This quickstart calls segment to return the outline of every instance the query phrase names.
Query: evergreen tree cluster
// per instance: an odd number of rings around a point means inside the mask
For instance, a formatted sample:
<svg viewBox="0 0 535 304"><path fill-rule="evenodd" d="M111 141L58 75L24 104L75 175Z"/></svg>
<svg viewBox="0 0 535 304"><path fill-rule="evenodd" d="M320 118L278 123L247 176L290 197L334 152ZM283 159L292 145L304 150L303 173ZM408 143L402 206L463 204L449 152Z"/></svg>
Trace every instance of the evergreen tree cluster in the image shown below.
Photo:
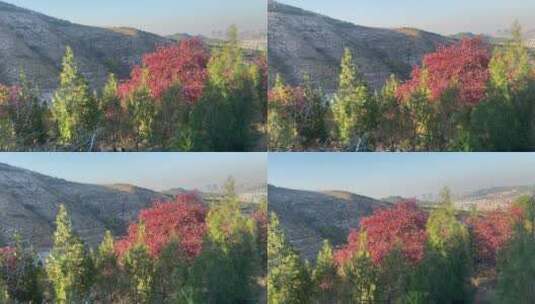
<svg viewBox="0 0 535 304"><path fill-rule="evenodd" d="M138 222L131 225L129 234L123 238L114 238L110 231L106 232L100 246L94 250L90 248L77 236L65 205L61 205L58 211L52 249L45 259L40 259L30 246L22 243L16 236L15 247L0 248L0 304L31 303L56 303L60 304L91 303L189 303L256 303L262 294L262 279L266 274L266 268L262 266L260 252L265 252L267 243L258 240L266 235L268 231L258 231L257 218L265 211L261 208L252 216L244 213L231 182L222 200L209 208L195 195L183 195L170 202L156 202L153 207L141 212Z"/></svg>
<svg viewBox="0 0 535 304"><path fill-rule="evenodd" d="M401 81L392 75L381 90L373 92L366 83L349 49L345 50L341 63L338 89L333 96L326 96L318 89L313 88L306 79L301 87L287 86L279 76L269 94L268 111L269 144L271 150L313 150L324 149L340 151L532 151L535 146L535 110L533 104L535 97L535 70L528 49L523 43L521 28L516 22L512 29L513 39L502 45L489 46L478 38L463 40L453 45L441 47L435 52L424 56L421 67L415 67L409 80Z"/></svg>
<svg viewBox="0 0 535 304"><path fill-rule="evenodd" d="M245 55L239 44L236 27L230 27L228 41L210 49L198 38L185 39L176 44L158 48L155 52L144 55L142 65L134 67L130 79L120 80L111 73L101 92L93 91L78 66L72 49L67 47L62 64L59 85L50 102L42 100L38 91L27 80L23 73L20 78L20 84L12 87L0 86L0 151L40 151L44 150L75 151L115 151L119 150L140 151L152 150L165 151L246 151L255 149L264 127L267 84L267 66L264 54Z"/></svg>
<svg viewBox="0 0 535 304"><path fill-rule="evenodd" d="M378 210L372 215L362 219L360 229L351 232L346 245L335 249L325 240L313 266L302 260L289 242L275 214L270 215L268 247L268 300L269 304L294 303L354 303L358 304L385 303L477 303L475 279L479 273L494 269L496 283L494 299L496 303L531 303L534 297L535 264L532 259L535 254L535 200L532 196L519 198L510 209L502 211L504 221L498 220L494 225L500 227L507 222L509 232L502 243L495 236L487 218L496 219L495 214L488 212L475 212L468 216L459 214L454 208L449 192L446 188L442 193L440 205L429 212L421 210L412 203L401 203L385 210ZM495 244L493 251L496 257L493 265L482 259L477 247L489 242Z"/></svg>

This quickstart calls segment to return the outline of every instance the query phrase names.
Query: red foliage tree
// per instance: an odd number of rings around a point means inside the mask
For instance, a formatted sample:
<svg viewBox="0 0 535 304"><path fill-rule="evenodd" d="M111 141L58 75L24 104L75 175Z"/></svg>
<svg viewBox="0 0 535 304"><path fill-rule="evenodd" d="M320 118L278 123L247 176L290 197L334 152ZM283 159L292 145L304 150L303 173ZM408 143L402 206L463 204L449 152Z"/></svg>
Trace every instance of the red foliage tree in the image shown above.
<svg viewBox="0 0 535 304"><path fill-rule="evenodd" d="M202 96L207 76L206 68L210 57L208 50L202 41L199 38L183 39L177 44L158 48L155 52L144 55L142 67L138 66L134 67L131 73L131 79L122 83L119 87L119 97L124 98L130 94L137 88L143 84L147 84L150 90L152 97L156 99L160 98L169 87L178 83L181 85L183 97L189 102L194 103Z"/></svg>
<svg viewBox="0 0 535 304"><path fill-rule="evenodd" d="M467 222L473 234L476 250L477 258L479 262L491 265L495 265L498 251L503 247L513 234L514 226L523 216L523 210L517 207L512 207L505 210L496 210L488 212L482 215L472 217L467 220Z"/></svg>
<svg viewBox="0 0 535 304"><path fill-rule="evenodd" d="M0 118L5 118L9 113L9 108L16 107L20 107L21 103L19 96L20 96L20 87L16 86L7 86L0 84Z"/></svg>
<svg viewBox="0 0 535 304"><path fill-rule="evenodd" d="M418 263L423 259L425 252L425 246L427 238L426 231L427 214L423 211L419 209L414 201L399 202L392 208L376 210L373 215L364 218L360 221L361 229L366 235L367 248L371 256L374 263L380 264L385 257L395 249L399 248L404 256L412 263ZM360 243L360 231L352 231L348 237L348 244L336 254L337 263L342 263L351 258L354 252L359 249Z"/></svg>
<svg viewBox="0 0 535 304"><path fill-rule="evenodd" d="M472 39L464 39L458 43L450 46L442 46L436 52L425 55L423 59L423 67L415 67L412 72L412 78L398 88L398 97L402 100L408 100L414 91L424 85L430 90L430 100L435 101L439 99L446 90L453 88L457 89L459 98L462 103L468 105L478 104L485 96L487 82L489 78L489 64L491 57L489 47L479 38Z"/></svg>
<svg viewBox="0 0 535 304"><path fill-rule="evenodd" d="M160 254L161 250L174 238L178 238L182 249L188 257L193 258L199 255L202 250L203 239L206 232L206 228L205 219L207 212L200 199L196 194L184 194L176 197L175 201L171 202L156 202L152 208L146 209L140 212L138 219L138 223L131 224L128 230L128 235L123 239L118 241L116 247L117 254L121 256L129 249L140 241L147 245L151 256L156 257ZM144 226L144 235L140 236L138 232L141 224Z"/></svg>
<svg viewBox="0 0 535 304"><path fill-rule="evenodd" d="M0 264L3 264L4 267L13 268L15 267L16 259L16 249L13 247L2 247L4 248L0 248Z"/></svg>

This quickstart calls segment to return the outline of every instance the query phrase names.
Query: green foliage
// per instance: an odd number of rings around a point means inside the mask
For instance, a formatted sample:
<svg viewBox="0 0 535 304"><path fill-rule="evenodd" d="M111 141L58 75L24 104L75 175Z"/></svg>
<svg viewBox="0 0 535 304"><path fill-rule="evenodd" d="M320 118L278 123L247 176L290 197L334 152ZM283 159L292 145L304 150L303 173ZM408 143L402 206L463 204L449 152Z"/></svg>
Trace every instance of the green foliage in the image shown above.
<svg viewBox="0 0 535 304"><path fill-rule="evenodd" d="M456 217L455 210L450 195L449 189L445 188L441 194L441 206L431 212L426 228L428 236L428 254L424 263L428 271L430 290L429 290L432 301L436 303L445 303L461 301L470 298L470 282L468 281L471 276L472 267L471 262L473 259L470 250L470 242L468 230Z"/></svg>
<svg viewBox="0 0 535 304"><path fill-rule="evenodd" d="M126 279L119 264L118 258L115 252L115 243L110 231L106 231L104 238L97 251L94 260L95 266L94 281L93 292L99 300L105 303L112 303L117 302L120 298L124 296L124 290L126 290Z"/></svg>
<svg viewBox="0 0 535 304"><path fill-rule="evenodd" d="M87 299L89 290L92 284L92 264L87 254L83 243L74 233L72 229L72 225L65 206L61 204L56 220L56 230L54 234L54 244L46 264L46 272L54 290L56 303L67 304L81 302Z"/></svg>
<svg viewBox="0 0 535 304"><path fill-rule="evenodd" d="M326 122L328 111L328 106L325 102L321 91L314 88L308 75L305 74L303 88L303 101L304 103L301 110L297 112L297 131L300 137L301 144L305 146L324 143L327 138L328 132Z"/></svg>
<svg viewBox="0 0 535 304"><path fill-rule="evenodd" d="M316 265L312 274L312 281L314 285L314 294L317 296L316 299L320 303L324 303L330 301L334 298L337 279L337 271L334 259L333 258L333 250L329 241L325 240L321 249L317 256Z"/></svg>
<svg viewBox="0 0 535 304"><path fill-rule="evenodd" d="M298 141L297 139L296 114L295 112L296 102L293 90L289 86L285 85L284 81L281 76L277 74L275 84L270 93L271 97L268 107L268 123L267 130L269 138L269 146L270 150L279 150L291 148L297 145Z"/></svg>
<svg viewBox="0 0 535 304"><path fill-rule="evenodd" d="M139 243L128 250L123 259L123 266L128 278L128 286L130 299L133 303L146 304L151 303L150 301L153 294L154 270L154 265L149 253L147 246L143 243Z"/></svg>
<svg viewBox="0 0 535 304"><path fill-rule="evenodd" d="M193 283L191 271L191 262L186 258L186 254L181 251L179 240L172 240L162 251L155 263L154 270L154 287L152 299L152 303L161 303L165 304L178 303L190 303L195 295L195 287Z"/></svg>
<svg viewBox="0 0 535 304"><path fill-rule="evenodd" d="M259 260L256 247L256 225L254 220L242 214L240 208L239 201L234 188L234 183L231 178L225 186L224 200L217 206L213 207L208 214L206 221L207 225L207 238L202 259L205 273L204 279L210 303L239 303L248 301L253 295L254 277L260 270L258 266Z"/></svg>
<svg viewBox="0 0 535 304"><path fill-rule="evenodd" d="M279 220L275 214L270 215L270 223L268 233L268 292L268 304L302 304L309 303L311 299L311 284L310 276L304 264L300 259L298 254L292 249L285 236L280 226Z"/></svg>
<svg viewBox="0 0 535 304"><path fill-rule="evenodd" d="M9 297L7 287L4 281L0 277L0 303L8 303L9 299Z"/></svg>
<svg viewBox="0 0 535 304"><path fill-rule="evenodd" d="M164 94L158 107L153 124L153 135L152 140L155 145L161 145L164 150L169 150L190 151L194 149L194 139L193 141L194 131L191 126L192 118L192 112L193 106L183 100L182 89L178 84L168 89Z"/></svg>
<svg viewBox="0 0 535 304"><path fill-rule="evenodd" d="M15 247L5 249L0 255L0 282L4 287L7 293L8 298L21 303L41 303L43 300L43 270L33 249L24 247L18 234L14 236Z"/></svg>
<svg viewBox="0 0 535 304"><path fill-rule="evenodd" d="M488 98L475 109L472 118L472 140L473 150L484 151L521 151L530 150L535 142L535 132L533 122L534 108L532 100L535 95L535 80L532 73L532 67L530 63L528 49L524 46L520 26L516 22L512 28L513 38L505 46L496 48L489 66L490 76Z"/></svg>
<svg viewBox="0 0 535 304"><path fill-rule="evenodd" d="M376 298L378 279L378 275L377 270L366 247L366 239L365 234L362 234L360 240L360 245L357 251L353 255L350 260L342 265L340 269L342 283L340 294L343 300L348 303L373 303Z"/></svg>
<svg viewBox="0 0 535 304"><path fill-rule="evenodd" d="M123 107L122 107L120 98L118 96L118 82L114 74L110 74L102 92L100 99L100 109L104 116L103 125L103 135L106 142L110 142L115 147L120 144L124 130L124 123L126 119Z"/></svg>
<svg viewBox="0 0 535 304"><path fill-rule="evenodd" d="M203 96L193 112L194 126L196 134L196 150L219 151L243 151L248 149L252 139L251 126L257 104L256 100L255 81L250 72L250 64L245 60L238 42L236 27L231 27L228 36L228 40L221 49L215 51L207 66L208 79Z"/></svg>
<svg viewBox="0 0 535 304"><path fill-rule="evenodd" d="M60 78L60 85L54 95L52 102L52 112L57 125L59 143L70 145L78 145L88 143L91 135L95 133L101 117L97 100L93 94L91 94L89 86L86 80L81 74L75 61L73 51L68 46L63 61L63 66Z"/></svg>
<svg viewBox="0 0 535 304"><path fill-rule="evenodd" d="M14 133L19 146L23 148L29 148L37 145L44 144L47 138L46 123L46 119L47 109L45 104L40 101L38 91L31 86L23 71L20 76L20 88L18 91L17 101L9 109L9 116L12 121Z"/></svg>
<svg viewBox="0 0 535 304"><path fill-rule="evenodd" d="M533 279L535 276L535 261L533 258L535 255L535 238L525 228L519 225L513 237L500 254L498 261L498 284L497 288L499 303L516 303L523 304L531 303L535 296L535 290L533 287Z"/></svg>
<svg viewBox="0 0 535 304"><path fill-rule="evenodd" d="M133 139L137 150L139 150L142 144L147 144L153 134L152 131L152 126L154 122L154 118L156 111L154 101L151 97L149 87L145 84L136 89L126 100L126 112L130 118L129 129L129 133Z"/></svg>
<svg viewBox="0 0 535 304"><path fill-rule="evenodd" d="M401 250L397 249L394 249L387 255L377 269L377 286L375 290L375 296L379 303L403 303L412 296L408 293L411 291L417 291L417 288L411 288L411 284L416 272L413 266L408 263Z"/></svg>
<svg viewBox="0 0 535 304"><path fill-rule="evenodd" d="M339 140L343 146L347 146L353 143L359 137L363 136L367 129L369 123L369 112L373 111L372 100L367 87L361 76L357 66L354 64L352 55L350 50L346 47L341 63L341 69L338 89L334 98L333 105L333 115L338 129L337 132Z"/></svg>

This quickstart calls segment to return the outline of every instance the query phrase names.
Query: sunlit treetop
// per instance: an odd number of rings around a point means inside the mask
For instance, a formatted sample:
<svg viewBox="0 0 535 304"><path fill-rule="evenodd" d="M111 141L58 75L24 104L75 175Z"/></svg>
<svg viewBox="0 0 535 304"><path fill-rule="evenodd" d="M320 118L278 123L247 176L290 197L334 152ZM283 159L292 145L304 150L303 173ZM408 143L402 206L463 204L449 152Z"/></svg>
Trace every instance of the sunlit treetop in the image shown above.
<svg viewBox="0 0 535 304"><path fill-rule="evenodd" d="M405 101L410 99L412 94L418 90L424 90L427 94L430 101L436 101L440 99L447 90L453 89L457 90L459 99L462 104L469 105L477 104L485 97L486 91L486 86L489 79L489 64L491 57L489 46L479 38L464 39L457 43L449 46L442 46L436 52L424 55L422 67L415 67L412 72L412 76L410 80L401 85L398 91L398 97Z"/></svg>
<svg viewBox="0 0 535 304"><path fill-rule="evenodd" d="M182 94L186 101L194 103L202 96L207 76L207 71L206 69L210 56L206 46L199 38L182 39L179 43L172 45L158 48L155 52L144 55L142 66L137 66L133 68L130 79L122 83L119 87L119 95L123 98L129 95L142 85L147 85L153 98L158 99L173 85L180 85L182 89Z"/></svg>
<svg viewBox="0 0 535 304"><path fill-rule="evenodd" d="M201 253L204 236L206 232L206 228L205 219L208 212L199 197L195 194L183 194L176 197L174 201L165 201L155 202L153 206L140 212L138 219L138 223L131 224L128 230L128 235L123 239L118 241L116 245L116 249L119 256L123 256L125 252L140 242L148 246L150 255L154 257L158 256L163 248L172 240L178 240L182 251L190 258L194 258Z"/></svg>
<svg viewBox="0 0 535 304"><path fill-rule="evenodd" d="M374 263L380 264L386 256L398 248L407 260L412 263L418 263L423 259L427 238L425 229L427 220L427 213L419 209L414 201L405 201L396 204L390 208L376 210L372 215L361 219L360 224L360 231L355 230L350 233L346 247L336 254L337 262L342 263L346 260L351 258L355 252L365 246L369 252ZM363 239L365 244L361 243ZM364 234L365 238L361 238Z"/></svg>

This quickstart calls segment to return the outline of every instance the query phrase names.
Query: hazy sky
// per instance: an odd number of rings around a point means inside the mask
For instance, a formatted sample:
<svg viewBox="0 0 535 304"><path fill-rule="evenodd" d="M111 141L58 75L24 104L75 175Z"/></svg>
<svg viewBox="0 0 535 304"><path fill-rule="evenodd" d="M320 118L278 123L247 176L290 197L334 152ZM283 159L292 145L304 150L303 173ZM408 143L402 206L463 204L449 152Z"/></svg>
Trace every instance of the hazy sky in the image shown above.
<svg viewBox="0 0 535 304"><path fill-rule="evenodd" d="M3 0L10 3L27 8L55 17L86 25L105 26L128 26L164 35L178 33L202 34L208 35L215 31L224 30L234 23L242 30L265 30L267 25L266 0L233 0L229 1L219 0L88 0Z"/></svg>
<svg viewBox="0 0 535 304"><path fill-rule="evenodd" d="M262 183L266 181L266 153L0 153L0 162L32 170L43 174L78 182L98 184L127 183L155 190L165 190L178 187L189 189L201 189L207 185L222 184L228 176L232 176L240 183Z"/></svg>
<svg viewBox="0 0 535 304"><path fill-rule="evenodd" d="M518 19L525 28L535 29L535 1L531 0L405 0L359 0L355 1L345 0L278 0L281 2L317 12L339 19L362 25L382 27L396 27L409 26L445 34L451 34L461 32L467 32L495 34L499 30L509 27L515 19Z"/></svg>
<svg viewBox="0 0 535 304"><path fill-rule="evenodd" d="M284 153L271 153L268 158L268 182L277 186L307 190L343 190L376 198L397 195L408 197L416 197L423 194L438 193L442 187L447 186L455 193L459 193L497 186L527 185L535 184L535 154L523 153Z"/></svg>

